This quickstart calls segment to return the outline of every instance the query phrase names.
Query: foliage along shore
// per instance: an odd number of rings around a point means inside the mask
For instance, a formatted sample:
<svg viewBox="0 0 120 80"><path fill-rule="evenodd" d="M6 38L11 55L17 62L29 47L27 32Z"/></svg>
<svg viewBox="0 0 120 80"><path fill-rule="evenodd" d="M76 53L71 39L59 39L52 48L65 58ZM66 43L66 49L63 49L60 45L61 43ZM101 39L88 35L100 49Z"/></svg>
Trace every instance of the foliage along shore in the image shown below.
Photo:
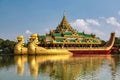
<svg viewBox="0 0 120 80"><path fill-rule="evenodd" d="M14 52L14 46L15 46L17 42L8 40L5 40L0 38L0 55L1 55L5 54L3 55L7 54L5 55L9 54L13 54Z"/></svg>

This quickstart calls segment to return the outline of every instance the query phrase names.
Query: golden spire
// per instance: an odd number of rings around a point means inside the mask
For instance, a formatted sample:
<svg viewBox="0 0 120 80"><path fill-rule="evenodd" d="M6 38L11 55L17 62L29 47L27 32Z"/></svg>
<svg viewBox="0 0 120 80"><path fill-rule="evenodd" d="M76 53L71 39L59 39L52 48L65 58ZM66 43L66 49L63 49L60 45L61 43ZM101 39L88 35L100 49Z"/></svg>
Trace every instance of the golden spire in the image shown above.
<svg viewBox="0 0 120 80"><path fill-rule="evenodd" d="M64 9L64 13L63 16L67 15L66 14L66 11Z"/></svg>
<svg viewBox="0 0 120 80"><path fill-rule="evenodd" d="M66 18L66 12L64 10L63 17L61 23L57 26L56 31L58 32L71 31L73 32L74 30L70 25Z"/></svg>
<svg viewBox="0 0 120 80"><path fill-rule="evenodd" d="M62 20L60 24L60 26L66 26L64 27L69 28L68 24L69 26L69 24L66 18L66 12L64 10L64 14Z"/></svg>

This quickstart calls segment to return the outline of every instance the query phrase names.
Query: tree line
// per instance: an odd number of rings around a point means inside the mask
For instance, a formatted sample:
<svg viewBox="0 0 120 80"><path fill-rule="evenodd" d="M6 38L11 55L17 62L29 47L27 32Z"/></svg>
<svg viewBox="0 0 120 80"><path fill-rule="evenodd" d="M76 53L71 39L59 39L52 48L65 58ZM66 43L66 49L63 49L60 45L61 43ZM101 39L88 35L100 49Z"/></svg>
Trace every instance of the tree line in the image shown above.
<svg viewBox="0 0 120 80"><path fill-rule="evenodd" d="M0 49L1 53L8 54L13 54L14 52L14 47L16 44L16 42L15 41L5 40L4 40L0 38Z"/></svg>
<svg viewBox="0 0 120 80"><path fill-rule="evenodd" d="M116 37L115 39L115 43L113 44L120 44L120 37Z"/></svg>

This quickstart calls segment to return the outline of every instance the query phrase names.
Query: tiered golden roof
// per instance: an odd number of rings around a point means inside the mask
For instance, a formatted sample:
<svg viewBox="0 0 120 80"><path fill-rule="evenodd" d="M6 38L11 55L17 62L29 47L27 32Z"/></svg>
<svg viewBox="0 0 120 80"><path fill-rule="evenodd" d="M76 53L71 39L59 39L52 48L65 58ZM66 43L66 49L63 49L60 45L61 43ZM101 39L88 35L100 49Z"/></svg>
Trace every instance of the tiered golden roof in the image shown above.
<svg viewBox="0 0 120 80"><path fill-rule="evenodd" d="M40 38L39 36L41 44L39 45L44 46L51 46L49 47L53 46L57 46L55 47L59 46L60 47L65 46L69 46L69 47L73 45L76 46L86 45L90 45L92 44L96 46L96 45L100 45L101 44L101 40L97 37L96 38L95 34L86 34L83 32L79 32L71 27L71 26L67 20L65 15L64 15L61 22L60 23L55 30L51 30L49 34L45 35L41 35Z"/></svg>

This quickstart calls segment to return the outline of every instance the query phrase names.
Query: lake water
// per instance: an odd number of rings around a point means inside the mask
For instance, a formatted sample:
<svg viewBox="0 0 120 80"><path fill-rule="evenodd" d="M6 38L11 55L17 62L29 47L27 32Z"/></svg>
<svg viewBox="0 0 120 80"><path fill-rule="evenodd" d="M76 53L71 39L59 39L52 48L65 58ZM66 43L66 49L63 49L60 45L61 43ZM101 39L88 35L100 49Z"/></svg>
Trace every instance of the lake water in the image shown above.
<svg viewBox="0 0 120 80"><path fill-rule="evenodd" d="M120 55L80 55L76 57L77 56L59 55L52 55L50 56L0 56L0 80L120 80Z"/></svg>

